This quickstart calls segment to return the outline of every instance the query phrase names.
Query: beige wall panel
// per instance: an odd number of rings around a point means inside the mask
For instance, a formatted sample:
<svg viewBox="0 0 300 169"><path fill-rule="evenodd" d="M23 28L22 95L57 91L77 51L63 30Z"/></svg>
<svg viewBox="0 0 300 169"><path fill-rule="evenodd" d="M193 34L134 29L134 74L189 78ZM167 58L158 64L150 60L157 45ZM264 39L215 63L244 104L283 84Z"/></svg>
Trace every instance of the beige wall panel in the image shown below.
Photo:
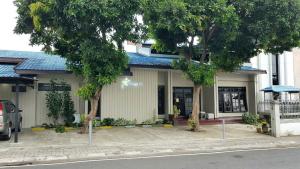
<svg viewBox="0 0 300 169"><path fill-rule="evenodd" d="M183 72L179 71L173 71L172 74L172 83L173 87L193 87L194 83L193 85L193 82L186 77Z"/></svg>
<svg viewBox="0 0 300 169"><path fill-rule="evenodd" d="M158 71L151 69L144 69L132 68L133 76L123 76L119 78L116 82L110 85L103 88L101 104L101 112L102 118L111 117L116 118L124 118L132 120L136 119L140 123L148 119L152 119L154 115L157 115L157 111L158 75Z"/></svg>
<svg viewBox="0 0 300 169"><path fill-rule="evenodd" d="M22 116L23 120L22 127L24 128L28 128L32 127L35 123L35 104L34 93L34 89L30 87L26 87L27 92L20 92L19 95L19 107L22 111ZM0 100L9 100L13 102L15 105L15 101L16 95L11 91L12 89L12 85L6 84L0 84Z"/></svg>
<svg viewBox="0 0 300 169"><path fill-rule="evenodd" d="M215 113L215 110L214 105L215 107L214 100L215 100L214 95L214 86L212 87L203 87L203 106L202 104L204 112L209 113Z"/></svg>
<svg viewBox="0 0 300 169"><path fill-rule="evenodd" d="M81 81L79 78L72 74L49 74L45 75L38 75L38 83L49 83L51 79L64 80L67 84L71 85L71 87L72 91L70 92L72 99L74 102L74 107L76 111L76 113L84 113L81 106L80 107L80 100L81 100L77 94L77 92L79 88L79 82ZM46 91L38 91L37 96L37 125L40 125L44 123L48 123L52 122L48 117L47 115L48 111L46 105Z"/></svg>
<svg viewBox="0 0 300 169"><path fill-rule="evenodd" d="M255 98L256 100L255 93L255 84L253 75L242 74L226 73L219 73L216 79L217 79L218 87L246 87L247 102L248 112L253 113L255 113ZM231 116L238 115L240 116L242 114L234 113L219 113L220 116L224 116L229 115ZM218 103L215 105L218 106Z"/></svg>

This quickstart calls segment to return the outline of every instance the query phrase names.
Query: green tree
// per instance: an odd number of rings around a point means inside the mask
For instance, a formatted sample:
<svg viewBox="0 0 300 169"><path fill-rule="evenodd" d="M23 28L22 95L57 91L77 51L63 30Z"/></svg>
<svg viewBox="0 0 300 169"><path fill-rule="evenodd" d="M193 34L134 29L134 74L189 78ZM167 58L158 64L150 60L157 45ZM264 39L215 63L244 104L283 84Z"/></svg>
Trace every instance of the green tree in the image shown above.
<svg viewBox="0 0 300 169"><path fill-rule="evenodd" d="M46 94L46 105L48 109L48 114L46 115L50 118L52 118L54 125L57 125L57 122L61 114L62 100L61 93L58 92L56 88L57 84L57 83L53 78L50 82L50 89Z"/></svg>
<svg viewBox="0 0 300 169"><path fill-rule="evenodd" d="M74 103L71 97L70 92L70 86L64 82L62 82L61 85L62 85L64 89L62 93L61 92L62 98L62 116L66 125L70 126L74 120L74 118L73 114L76 112L74 108Z"/></svg>
<svg viewBox="0 0 300 169"><path fill-rule="evenodd" d="M77 93L85 99L89 99L91 103L91 110L89 115L85 121L86 126L88 122L94 118L96 114L103 86L113 83L127 66L128 59L126 54L123 49L122 43L126 40L135 41L141 36L142 25L138 22L137 17L141 6L139 0L79 0L68 1L62 0L16 0L15 3L18 9L17 24L14 31L19 34L30 34L30 41L32 45L42 45L45 51L58 54L66 58L68 67L78 75L83 77L85 84Z"/></svg>
<svg viewBox="0 0 300 169"><path fill-rule="evenodd" d="M175 68L181 69L194 83L192 119L196 122L195 131L199 129L199 112L200 108L199 101L199 97L203 86L209 86L213 84L216 72L220 70L225 71L235 71L243 63L251 58L261 52L268 52L274 54L278 54L293 47L299 45L300 15L299 4L298 0L198 0L143 0L144 23L147 25L150 37L156 40L155 48L162 51L178 51L182 57L179 61L174 63Z"/></svg>

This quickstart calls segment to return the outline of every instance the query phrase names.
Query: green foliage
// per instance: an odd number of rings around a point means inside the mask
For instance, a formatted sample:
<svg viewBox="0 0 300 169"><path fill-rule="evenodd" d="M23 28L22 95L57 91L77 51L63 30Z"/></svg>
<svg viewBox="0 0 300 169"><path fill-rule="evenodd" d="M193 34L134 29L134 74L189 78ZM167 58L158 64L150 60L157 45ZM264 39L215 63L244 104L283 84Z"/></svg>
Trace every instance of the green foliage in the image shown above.
<svg viewBox="0 0 300 169"><path fill-rule="evenodd" d="M50 89L51 90L46 93L46 105L48 109L48 114L47 114L49 118L52 118L54 124L56 125L59 118L60 117L62 116L66 124L69 125L74 121L74 117L73 115L75 112L74 107L74 103L71 98L70 93L68 89L69 85L62 81L63 82L58 82L57 80L53 79L51 80L50 81ZM64 87L64 91L58 91L56 85L60 85Z"/></svg>
<svg viewBox="0 0 300 169"><path fill-rule="evenodd" d="M242 116L242 119L243 123L253 125L257 125L258 123L259 117L257 115L246 113L245 112Z"/></svg>
<svg viewBox="0 0 300 169"><path fill-rule="evenodd" d="M68 85L64 82L60 83L65 87L64 91L62 93L62 115L66 124L69 125L74 121L74 116L72 115L76 112L74 108L74 103L70 95L70 91L68 90L67 89Z"/></svg>
<svg viewBox="0 0 300 169"><path fill-rule="evenodd" d="M156 40L155 48L164 51L179 51L183 58L175 67L184 71L191 80L196 84L208 86L213 83L213 77L217 70L229 71L233 71L254 56L261 52L269 52L273 54L281 53L294 47L299 46L300 38L300 9L298 0L267 0L263 1L259 0L238 0L234 1L224 0L163 0L159 1L155 0L144 0L144 22L148 26L149 36ZM191 59L198 61L197 63L192 63Z"/></svg>
<svg viewBox="0 0 300 169"><path fill-rule="evenodd" d="M84 78L84 84L78 93L85 99L89 99L95 95L97 91L101 91L102 87L115 81L117 77L121 74L126 67L128 62L127 56L123 49L122 43L127 39L134 42L139 40L142 36L143 25L138 22L137 14L141 13L141 5L140 0L95 0L93 1L87 0L65 1L51 0L16 0L15 4L17 7L17 24L14 31L19 34L30 34L30 43L33 45L42 45L44 51L58 54L66 58L68 67L72 71Z"/></svg>
<svg viewBox="0 0 300 169"><path fill-rule="evenodd" d="M115 120L113 124L115 126L124 126L129 125L130 121L123 118L119 118Z"/></svg>
<svg viewBox="0 0 300 169"><path fill-rule="evenodd" d="M175 68L180 69L186 74L189 79L190 79L196 84L207 86L210 86L214 84L214 77L216 72L216 68L212 65L204 63L202 64L200 64L196 62L188 61L188 63L185 59L181 59L179 60L174 62L173 64Z"/></svg>
<svg viewBox="0 0 300 169"><path fill-rule="evenodd" d="M196 123L194 119L193 118L189 118L188 121L188 125L189 127L193 132L196 128Z"/></svg>
<svg viewBox="0 0 300 169"><path fill-rule="evenodd" d="M56 125L55 132L58 133L64 133L65 131L65 127L61 125L57 126Z"/></svg>
<svg viewBox="0 0 300 169"><path fill-rule="evenodd" d="M47 114L49 118L52 118L54 124L57 124L57 122L61 114L62 103L62 99L61 94L57 91L55 87L57 84L58 83L54 80L51 80L50 83L50 92L49 90L46 94L46 105L48 109L48 114Z"/></svg>
<svg viewBox="0 0 300 169"><path fill-rule="evenodd" d="M152 120L154 119L149 119L142 122L143 125L151 125L155 123L156 122Z"/></svg>
<svg viewBox="0 0 300 169"><path fill-rule="evenodd" d="M104 118L101 123L102 123L103 126L113 126L115 120L112 118Z"/></svg>
<svg viewBox="0 0 300 169"><path fill-rule="evenodd" d="M101 120L95 119L92 121L92 125L93 127L97 127L101 126Z"/></svg>
<svg viewBox="0 0 300 169"><path fill-rule="evenodd" d="M177 118L180 114L181 110L180 112L180 108L179 110L175 104L173 107L173 110L174 118Z"/></svg>

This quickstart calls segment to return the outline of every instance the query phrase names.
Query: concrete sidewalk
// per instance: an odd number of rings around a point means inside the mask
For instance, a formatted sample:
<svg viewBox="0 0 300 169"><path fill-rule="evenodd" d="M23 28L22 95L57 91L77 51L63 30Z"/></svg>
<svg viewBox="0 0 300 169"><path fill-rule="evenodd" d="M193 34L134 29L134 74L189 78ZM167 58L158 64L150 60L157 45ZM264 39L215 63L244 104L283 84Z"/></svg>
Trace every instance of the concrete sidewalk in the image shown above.
<svg viewBox="0 0 300 169"><path fill-rule="evenodd" d="M42 132L38 132L24 131L20 136L20 143L13 143L13 138L10 142L4 141L0 141L0 165L15 164L27 164L44 162L63 161L71 161L89 159L102 159L122 157L147 156L173 154L208 152L253 149L300 146L300 137L289 137L275 138L265 135L256 133L253 126L238 124L228 124L226 127L226 139L222 140L222 127L217 125L201 126L201 132L191 132L182 127L176 127L168 129L160 127L144 128L139 127L133 128L123 128L101 129L93 133L93 146L88 146L88 135L79 134L75 131L61 134L57 134L53 130L49 130Z"/></svg>

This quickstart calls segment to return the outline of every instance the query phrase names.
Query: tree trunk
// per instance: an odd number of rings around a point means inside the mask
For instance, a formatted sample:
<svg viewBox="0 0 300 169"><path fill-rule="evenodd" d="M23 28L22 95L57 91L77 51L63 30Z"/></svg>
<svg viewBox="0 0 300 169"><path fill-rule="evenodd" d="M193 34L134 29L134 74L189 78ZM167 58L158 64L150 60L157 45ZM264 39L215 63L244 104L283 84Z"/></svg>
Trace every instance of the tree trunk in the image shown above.
<svg viewBox="0 0 300 169"><path fill-rule="evenodd" d="M193 121L194 119L195 125L194 131L199 131L199 121L200 105L200 96L202 88L202 86L200 85L196 85L195 83L193 91L193 102L192 117Z"/></svg>
<svg viewBox="0 0 300 169"><path fill-rule="evenodd" d="M81 133L87 133L87 130L89 125L89 121L93 120L96 115L98 108L99 103L101 96L101 89L100 89L98 90L97 90L95 94L90 100L91 105L91 109L88 116L85 119L84 124L81 130Z"/></svg>

